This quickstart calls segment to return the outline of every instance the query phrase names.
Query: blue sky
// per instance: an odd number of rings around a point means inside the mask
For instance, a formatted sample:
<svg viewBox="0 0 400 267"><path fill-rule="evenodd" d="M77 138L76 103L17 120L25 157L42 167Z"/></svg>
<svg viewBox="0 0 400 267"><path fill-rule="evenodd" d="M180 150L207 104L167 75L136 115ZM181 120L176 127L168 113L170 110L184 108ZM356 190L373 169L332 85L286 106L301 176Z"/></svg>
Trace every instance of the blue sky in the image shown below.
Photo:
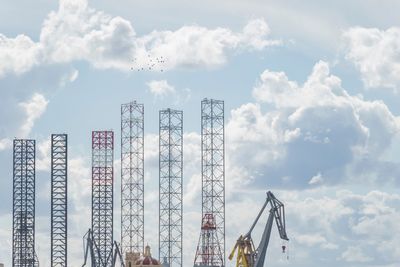
<svg viewBox="0 0 400 267"><path fill-rule="evenodd" d="M158 223L158 110L170 107L184 110L185 153L184 252L184 266L191 266L200 229L200 100L206 97L225 100L226 116L227 254L238 236L247 231L264 199L266 190L272 190L286 205L290 257L289 261L279 254L281 242L275 230L266 261L272 266L347 266L393 267L399 265L400 173L399 162L400 132L400 23L397 13L400 7L398 1L267 1L249 0L185 2L181 1L104 1L70 0L50 1L6 0L1 3L0 15L0 202L0 261L11 266L12 156L11 142L13 138L35 138L37 142L37 252L42 266L49 266L49 218L50 208L49 137L51 133L68 133L70 146L69 179L70 196L69 259L71 266L79 266L84 258L80 240L90 224L87 219L90 213L90 131L98 129L113 129L119 137L120 104L135 100L145 104L145 170L146 241L157 255ZM115 155L115 200L119 204L119 145L117 141ZM115 237L119 236L119 211L117 207L114 223ZM148 71L150 60L162 57L164 61Z"/></svg>

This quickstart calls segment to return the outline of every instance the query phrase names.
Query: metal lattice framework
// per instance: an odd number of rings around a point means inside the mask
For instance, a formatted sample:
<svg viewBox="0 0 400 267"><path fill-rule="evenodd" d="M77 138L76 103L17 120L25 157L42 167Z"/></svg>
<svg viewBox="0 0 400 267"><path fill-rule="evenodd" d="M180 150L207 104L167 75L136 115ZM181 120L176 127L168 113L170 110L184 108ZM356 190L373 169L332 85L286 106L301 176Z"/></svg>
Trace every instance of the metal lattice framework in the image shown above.
<svg viewBox="0 0 400 267"><path fill-rule="evenodd" d="M170 267L182 267L182 236L183 216L182 218L183 208L182 196L183 190L182 186L183 174L183 111L167 109L160 111L159 116L159 259L169 264Z"/></svg>
<svg viewBox="0 0 400 267"><path fill-rule="evenodd" d="M37 266L38 262L36 257L35 248L35 140L23 139L15 139L13 143L13 233L12 264L13 267L28 267Z"/></svg>
<svg viewBox="0 0 400 267"><path fill-rule="evenodd" d="M52 134L51 137L51 267L67 267L67 134Z"/></svg>
<svg viewBox="0 0 400 267"><path fill-rule="evenodd" d="M95 258L96 266L101 267L107 267L112 265L113 247L113 162L114 140L114 135L113 131L93 131L92 134L92 223L93 241L97 244L99 254Z"/></svg>
<svg viewBox="0 0 400 267"><path fill-rule="evenodd" d="M144 249L144 105L135 102L121 105L121 245L123 254L129 252L142 253Z"/></svg>
<svg viewBox="0 0 400 267"><path fill-rule="evenodd" d="M204 99L201 103L201 127L202 131L201 135L202 145L201 143L202 155L202 225L194 263L197 266L225 266L225 161L224 138L224 102L220 100Z"/></svg>

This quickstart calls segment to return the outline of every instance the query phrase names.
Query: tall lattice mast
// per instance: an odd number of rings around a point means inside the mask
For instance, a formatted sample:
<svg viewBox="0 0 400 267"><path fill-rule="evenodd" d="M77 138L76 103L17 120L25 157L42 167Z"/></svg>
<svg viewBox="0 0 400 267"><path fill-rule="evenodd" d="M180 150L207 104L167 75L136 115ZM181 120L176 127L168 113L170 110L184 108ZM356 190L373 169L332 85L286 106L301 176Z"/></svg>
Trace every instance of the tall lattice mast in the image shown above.
<svg viewBox="0 0 400 267"><path fill-rule="evenodd" d="M128 252L143 253L144 249L144 104L139 104L135 101L130 103L121 105L121 243L123 254Z"/></svg>
<svg viewBox="0 0 400 267"><path fill-rule="evenodd" d="M195 266L225 266L225 161L224 138L224 102L220 100L204 99L201 103L201 138L202 142L201 146L202 152L202 219L201 232L194 262Z"/></svg>
<svg viewBox="0 0 400 267"><path fill-rule="evenodd" d="M51 137L51 267L67 267L67 134L52 134Z"/></svg>
<svg viewBox="0 0 400 267"><path fill-rule="evenodd" d="M108 267L112 265L113 249L113 164L114 136L113 131L93 131L92 134L92 224L93 242L97 245L98 253L95 257L96 266L101 267Z"/></svg>
<svg viewBox="0 0 400 267"><path fill-rule="evenodd" d="M36 257L35 248L35 140L23 139L15 139L13 142L13 236L12 240L13 244L12 253L12 267L28 267L37 266L38 262Z"/></svg>
<svg viewBox="0 0 400 267"><path fill-rule="evenodd" d="M182 230L183 222L182 214L183 210L182 195L183 191L182 187L183 173L183 111L167 109L160 111L159 116L159 259L171 267L182 267Z"/></svg>

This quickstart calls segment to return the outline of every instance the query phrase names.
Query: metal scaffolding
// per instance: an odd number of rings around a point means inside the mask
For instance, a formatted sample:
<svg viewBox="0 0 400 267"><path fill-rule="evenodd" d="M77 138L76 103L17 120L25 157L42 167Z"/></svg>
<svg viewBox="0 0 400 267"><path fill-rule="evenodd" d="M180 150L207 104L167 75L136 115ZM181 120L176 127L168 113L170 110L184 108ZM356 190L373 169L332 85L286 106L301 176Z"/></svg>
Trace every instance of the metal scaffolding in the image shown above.
<svg viewBox="0 0 400 267"><path fill-rule="evenodd" d="M144 104L139 104L136 101L121 105L121 246L124 255L128 252L143 253L144 249Z"/></svg>
<svg viewBox="0 0 400 267"><path fill-rule="evenodd" d="M95 258L95 266L104 267L108 267L112 265L113 251L113 168L114 136L113 131L93 131L92 134L92 225L93 241L97 245L98 251Z"/></svg>
<svg viewBox="0 0 400 267"><path fill-rule="evenodd" d="M182 267L182 230L183 222L182 218L183 208L182 196L183 190L182 186L183 174L183 111L167 109L160 111L159 116L159 259L171 267Z"/></svg>
<svg viewBox="0 0 400 267"><path fill-rule="evenodd" d="M15 139L13 142L13 233L12 240L13 244L12 253L12 267L28 267L37 266L38 263L35 251L35 140L23 139Z"/></svg>
<svg viewBox="0 0 400 267"><path fill-rule="evenodd" d="M194 266L225 266L225 160L224 137L224 102L220 100L204 99L201 103L201 131L202 169L202 220L201 231L194 261Z"/></svg>
<svg viewBox="0 0 400 267"><path fill-rule="evenodd" d="M67 267L67 134L52 134L51 137L51 267Z"/></svg>

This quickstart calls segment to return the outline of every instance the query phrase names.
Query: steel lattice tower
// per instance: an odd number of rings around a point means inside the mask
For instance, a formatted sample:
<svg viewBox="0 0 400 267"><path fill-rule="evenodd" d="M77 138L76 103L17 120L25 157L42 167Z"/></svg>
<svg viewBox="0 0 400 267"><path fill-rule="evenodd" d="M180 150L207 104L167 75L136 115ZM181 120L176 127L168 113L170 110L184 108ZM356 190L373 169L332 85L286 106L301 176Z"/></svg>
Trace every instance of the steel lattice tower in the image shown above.
<svg viewBox="0 0 400 267"><path fill-rule="evenodd" d="M35 247L35 140L21 139L15 139L13 142L13 232L12 267L28 267L37 266L38 263L36 258Z"/></svg>
<svg viewBox="0 0 400 267"><path fill-rule="evenodd" d="M51 137L51 267L67 267L67 134L52 134Z"/></svg>
<svg viewBox="0 0 400 267"><path fill-rule="evenodd" d="M99 254L95 256L96 266L101 267L108 267L112 265L113 247L113 168L114 136L113 131L93 131L92 134L92 224L93 240L98 249Z"/></svg>
<svg viewBox="0 0 400 267"><path fill-rule="evenodd" d="M128 252L143 253L144 249L144 104L139 104L135 101L130 103L121 105L121 245L123 254Z"/></svg>
<svg viewBox="0 0 400 267"><path fill-rule="evenodd" d="M201 131L202 169L202 221L201 232L194 262L195 266L225 266L225 161L224 138L224 102L220 100L204 99L201 103Z"/></svg>
<svg viewBox="0 0 400 267"><path fill-rule="evenodd" d="M183 208L182 196L183 190L182 186L183 174L183 111L167 109L160 111L159 116L159 259L165 263L168 263L170 267L182 267L182 230L183 222L182 218Z"/></svg>

